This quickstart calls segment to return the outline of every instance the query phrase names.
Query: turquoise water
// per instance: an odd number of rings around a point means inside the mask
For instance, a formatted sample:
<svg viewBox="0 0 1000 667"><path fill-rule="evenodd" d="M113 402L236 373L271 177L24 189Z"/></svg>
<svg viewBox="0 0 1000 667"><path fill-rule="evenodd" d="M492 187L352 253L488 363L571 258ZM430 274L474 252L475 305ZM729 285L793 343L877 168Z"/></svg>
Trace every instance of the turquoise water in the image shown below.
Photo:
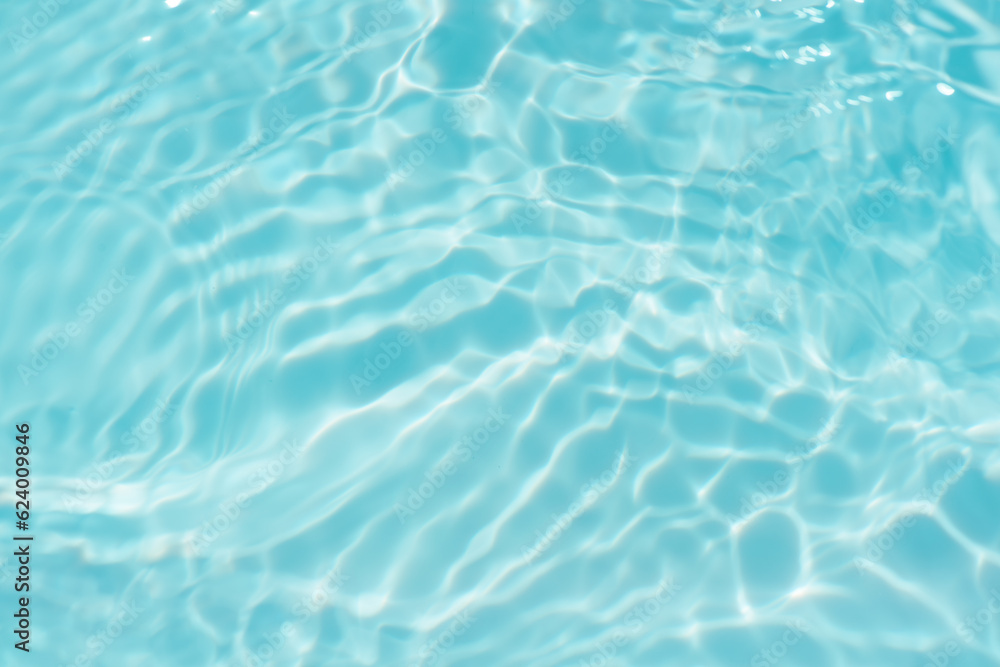
<svg viewBox="0 0 1000 667"><path fill-rule="evenodd" d="M16 424L30 424L30 530L16 530L13 506L2 521L4 536L31 535L30 655L14 648L17 567L13 545L0 558L5 665L217 666L895 666L1000 665L1000 470L997 457L1000 310L1000 19L994 2L755 2L739 4L599 0L358 2L221 0L121 3L48 0L2 5L0 260L6 315L0 331L0 424L10 445L0 467L5 506L14 504Z"/></svg>

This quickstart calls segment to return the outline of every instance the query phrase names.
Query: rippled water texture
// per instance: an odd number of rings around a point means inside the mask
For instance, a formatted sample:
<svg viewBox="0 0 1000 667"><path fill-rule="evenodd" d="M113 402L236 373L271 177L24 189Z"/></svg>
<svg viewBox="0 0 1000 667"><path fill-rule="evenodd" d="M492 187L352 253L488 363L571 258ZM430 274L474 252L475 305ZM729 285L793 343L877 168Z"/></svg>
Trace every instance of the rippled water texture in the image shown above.
<svg viewBox="0 0 1000 667"><path fill-rule="evenodd" d="M994 666L1000 663L1000 391L1000 13L992 0L701 3L672 0L179 0L134 2L31 0L1 6L0 283L6 311L0 330L0 427L4 541L14 533L15 424L31 424L31 655L13 648L18 564L9 546L0 557L2 664L46 666L544 666Z"/></svg>

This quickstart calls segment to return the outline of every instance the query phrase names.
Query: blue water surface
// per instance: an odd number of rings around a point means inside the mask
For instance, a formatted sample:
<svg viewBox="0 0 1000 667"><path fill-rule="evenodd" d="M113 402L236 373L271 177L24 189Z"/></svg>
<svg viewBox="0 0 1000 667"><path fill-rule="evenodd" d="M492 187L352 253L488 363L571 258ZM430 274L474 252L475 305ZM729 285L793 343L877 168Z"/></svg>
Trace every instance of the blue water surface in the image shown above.
<svg viewBox="0 0 1000 667"><path fill-rule="evenodd" d="M1000 12L992 0L813 1L561 0L91 0L34 0L0 5L0 178L0 291L6 310L0 330L0 483L6 508L1 539L31 534L30 654L15 649L18 563L11 545L0 559L1 664L54 667L629 666L975 667L1000 664L1000 347ZM14 528L16 424L30 424L30 530Z"/></svg>

